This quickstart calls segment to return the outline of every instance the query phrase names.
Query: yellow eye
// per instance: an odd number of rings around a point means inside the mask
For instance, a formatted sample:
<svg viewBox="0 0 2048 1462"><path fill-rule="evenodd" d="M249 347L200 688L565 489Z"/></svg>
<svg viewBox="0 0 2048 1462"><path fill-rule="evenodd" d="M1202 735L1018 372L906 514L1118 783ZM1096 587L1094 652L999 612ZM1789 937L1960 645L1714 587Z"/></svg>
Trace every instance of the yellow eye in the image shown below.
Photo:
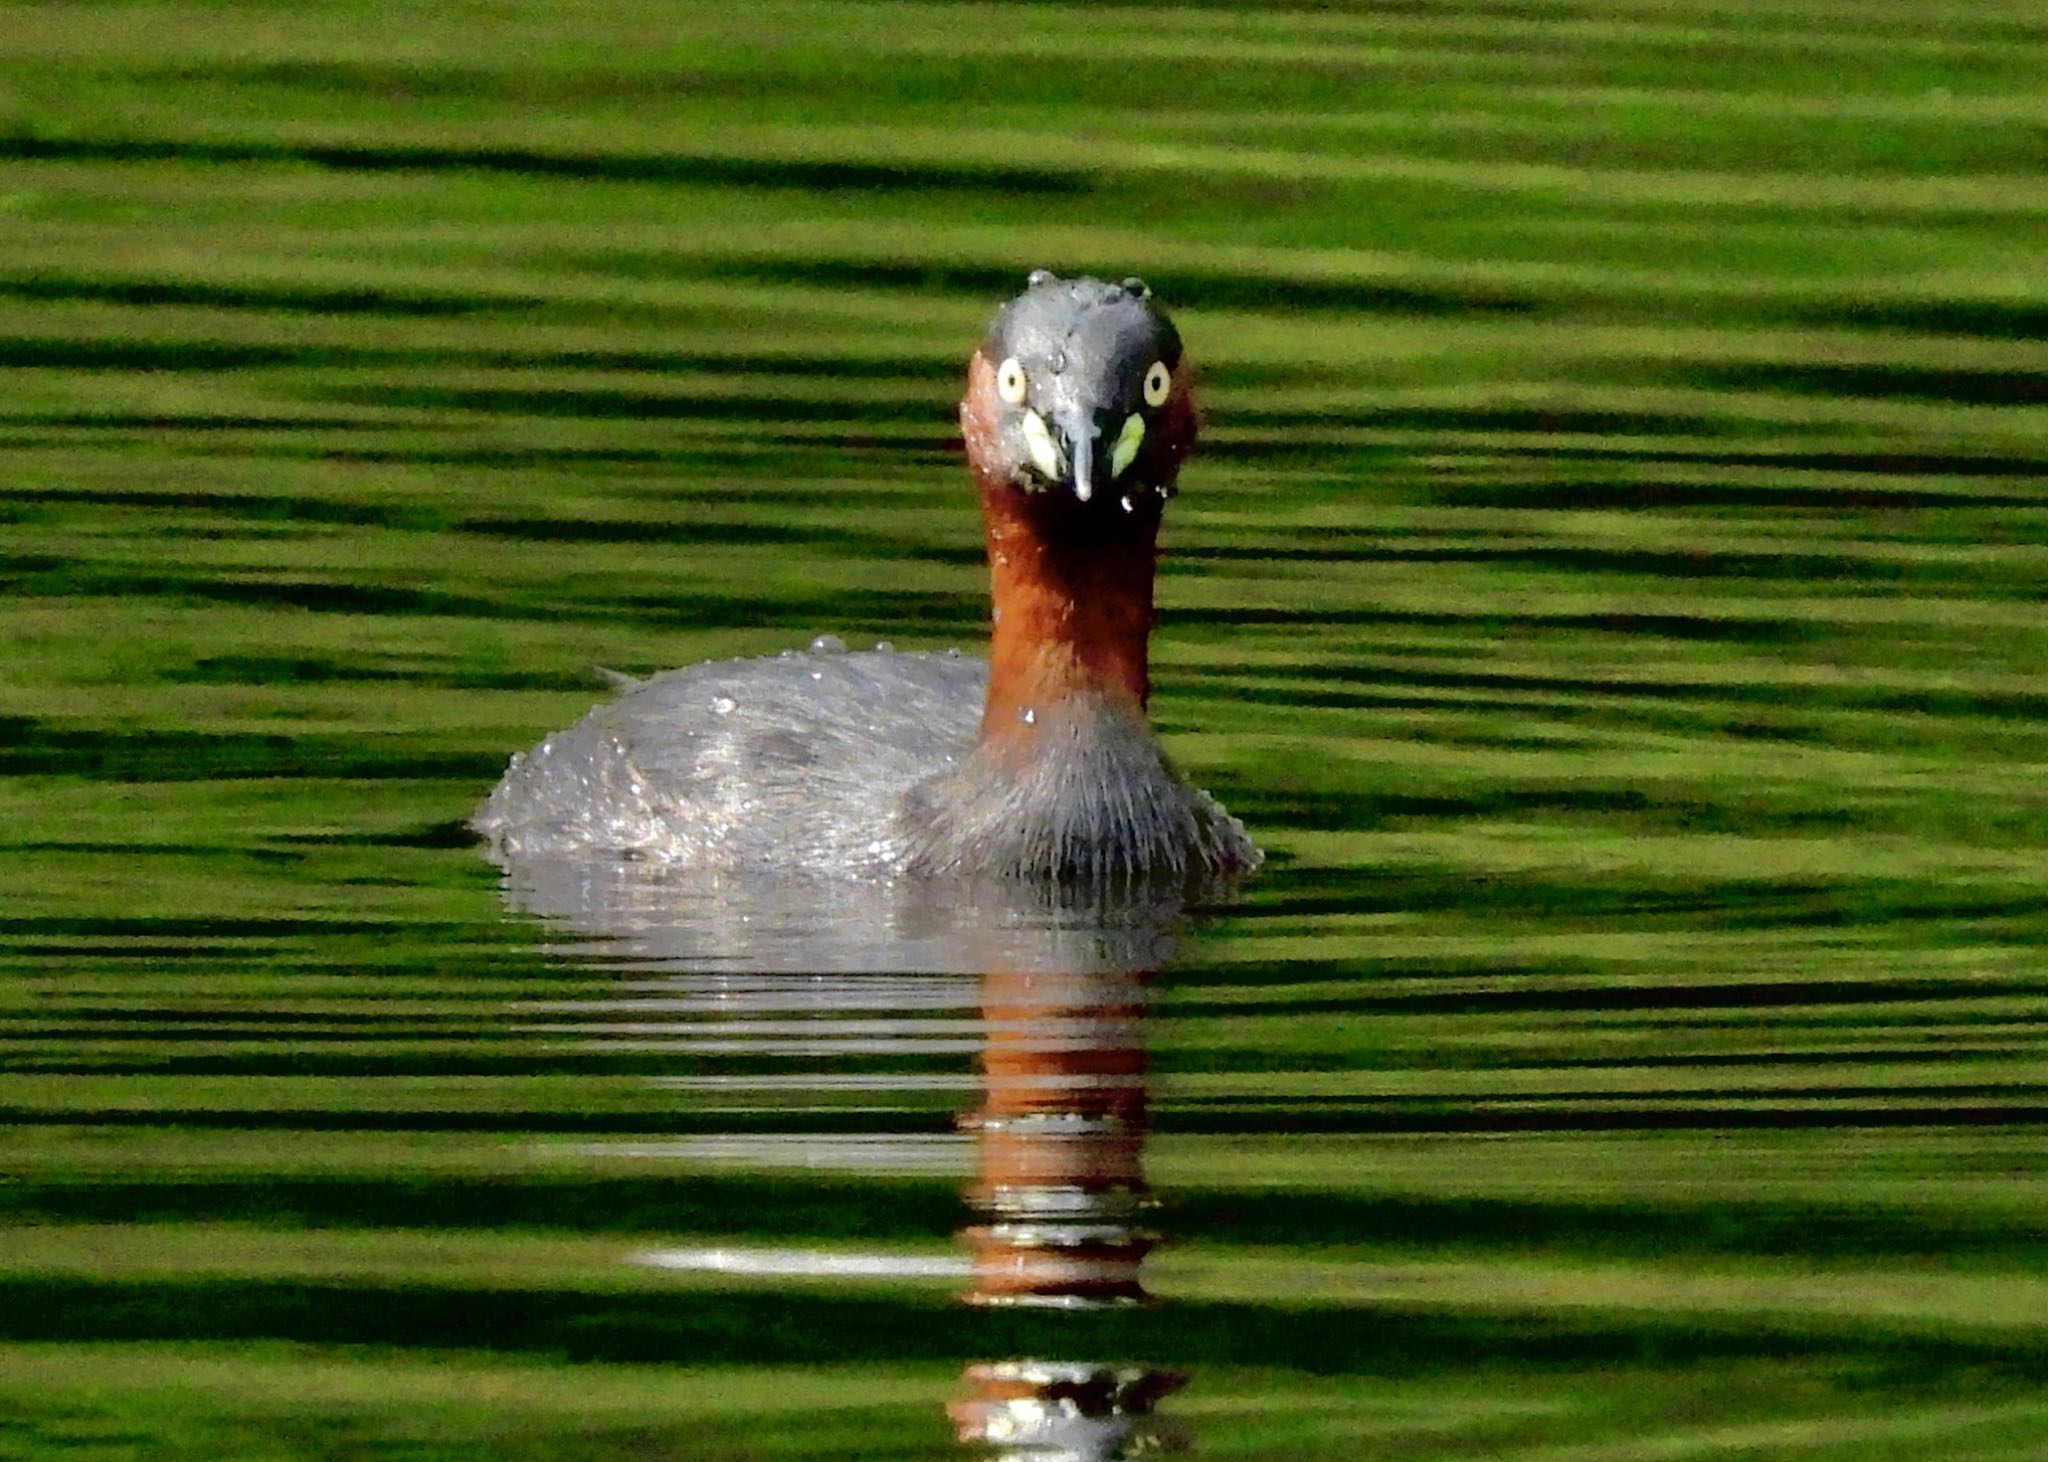
<svg viewBox="0 0 2048 1462"><path fill-rule="evenodd" d="M1171 385L1170 372L1163 361L1155 361L1147 371L1143 385L1143 398L1147 406L1156 408L1163 405L1168 397Z"/></svg>
<svg viewBox="0 0 2048 1462"><path fill-rule="evenodd" d="M1027 380L1023 367L1017 358L1009 357L1002 362L997 371L996 382L998 394L1004 402L1013 405L1020 405L1025 401L1027 393Z"/></svg>

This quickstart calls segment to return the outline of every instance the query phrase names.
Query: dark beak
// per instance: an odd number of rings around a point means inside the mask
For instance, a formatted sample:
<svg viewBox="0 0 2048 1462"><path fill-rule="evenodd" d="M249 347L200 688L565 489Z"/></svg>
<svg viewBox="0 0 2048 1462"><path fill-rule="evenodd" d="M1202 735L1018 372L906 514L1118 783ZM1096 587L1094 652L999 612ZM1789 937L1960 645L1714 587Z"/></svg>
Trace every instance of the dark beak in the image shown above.
<svg viewBox="0 0 2048 1462"><path fill-rule="evenodd" d="M1074 496L1080 503L1087 503L1093 496L1101 434L1094 409L1090 403L1079 402L1058 413L1055 422L1069 461Z"/></svg>

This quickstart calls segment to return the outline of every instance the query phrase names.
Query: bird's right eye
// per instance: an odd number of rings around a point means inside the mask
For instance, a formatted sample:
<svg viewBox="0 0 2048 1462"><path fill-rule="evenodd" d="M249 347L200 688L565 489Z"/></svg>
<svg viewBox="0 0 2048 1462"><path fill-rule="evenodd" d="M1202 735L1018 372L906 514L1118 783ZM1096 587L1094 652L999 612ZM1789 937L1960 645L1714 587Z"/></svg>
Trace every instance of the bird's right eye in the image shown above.
<svg viewBox="0 0 2048 1462"><path fill-rule="evenodd" d="M997 391L1003 401L1012 405L1022 405L1027 395L1027 378L1020 361L1015 357L1009 357L1002 362L997 371L996 380Z"/></svg>

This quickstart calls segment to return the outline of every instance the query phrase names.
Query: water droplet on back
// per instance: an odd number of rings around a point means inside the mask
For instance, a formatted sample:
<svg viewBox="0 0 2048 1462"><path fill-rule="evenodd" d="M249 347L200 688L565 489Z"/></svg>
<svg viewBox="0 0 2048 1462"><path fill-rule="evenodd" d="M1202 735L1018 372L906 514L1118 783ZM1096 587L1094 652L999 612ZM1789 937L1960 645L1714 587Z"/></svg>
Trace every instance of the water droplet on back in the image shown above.
<svg viewBox="0 0 2048 1462"><path fill-rule="evenodd" d="M847 645L840 637L828 633L819 635L811 641L809 648L813 653L826 654L846 653Z"/></svg>
<svg viewBox="0 0 2048 1462"><path fill-rule="evenodd" d="M720 695L712 700L710 707L714 714L722 716L731 714L737 707L737 702L731 697Z"/></svg>

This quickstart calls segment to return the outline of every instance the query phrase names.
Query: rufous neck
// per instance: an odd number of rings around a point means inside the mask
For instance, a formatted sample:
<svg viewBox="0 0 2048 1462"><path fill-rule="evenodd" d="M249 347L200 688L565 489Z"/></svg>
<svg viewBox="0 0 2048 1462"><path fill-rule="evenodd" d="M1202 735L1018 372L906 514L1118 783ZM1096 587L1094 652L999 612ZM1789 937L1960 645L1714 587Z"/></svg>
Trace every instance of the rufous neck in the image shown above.
<svg viewBox="0 0 2048 1462"><path fill-rule="evenodd" d="M1072 704L1108 701L1142 716L1149 696L1148 645L1152 623L1158 513L1155 501L1125 513L1116 503L1083 505L1050 493L1030 494L1008 485L983 482L982 497L993 606L991 669L981 733L982 741L1031 737L1032 729Z"/></svg>

